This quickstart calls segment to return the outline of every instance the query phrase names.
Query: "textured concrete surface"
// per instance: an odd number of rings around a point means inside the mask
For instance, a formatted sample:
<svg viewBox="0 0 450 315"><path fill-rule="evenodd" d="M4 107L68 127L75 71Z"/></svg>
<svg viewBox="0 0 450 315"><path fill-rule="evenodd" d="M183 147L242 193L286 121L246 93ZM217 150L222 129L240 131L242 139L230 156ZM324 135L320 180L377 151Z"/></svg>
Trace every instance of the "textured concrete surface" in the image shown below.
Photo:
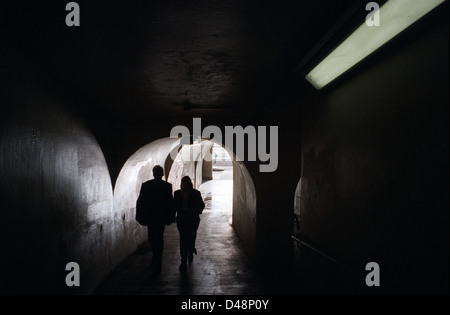
<svg viewBox="0 0 450 315"><path fill-rule="evenodd" d="M0 249L2 257L0 264L0 292L17 293L46 293L65 292L65 264L75 260L80 266L85 283L81 291L88 292L129 253L117 249L113 243L123 241L116 234L116 228L119 224L113 215L113 194L109 173L104 156L95 138L78 117L62 104L57 102L34 86L26 91L35 98L18 104L6 103L11 106L9 113L10 119L7 123L0 125L0 206L2 218L0 222ZM40 105L39 109L29 107L29 101ZM20 111L25 107L28 111Z"/></svg>
<svg viewBox="0 0 450 315"><path fill-rule="evenodd" d="M150 278L150 270L151 252L147 242L143 243L133 255L129 257L101 287L96 293L107 294L203 294L246 294L255 293L250 284L258 280L256 272L250 269L249 260L230 223L231 219L232 191L232 167L228 167L224 172L214 172L214 180L208 181L200 187L206 206L201 218L196 245L198 252L198 256L194 256L194 263L190 265L186 274L182 275L178 269L180 261L178 241L178 232L174 224L166 228L162 273L160 277L155 279Z"/></svg>
<svg viewBox="0 0 450 315"><path fill-rule="evenodd" d="M430 15L326 89L317 91L306 82L303 75L291 75L294 66L310 53L314 55L314 47L348 9L353 0L333 1L244 1L139 1L126 4L122 1L104 0L82 3L82 27L70 30L63 21L65 10L54 1L1 1L5 30L0 49L0 99L1 155L0 159L1 243L0 284L6 279L20 289L44 281L63 286L64 264L73 250L88 263L81 271L94 270L91 281L123 258L121 235L134 242L131 208L111 217L100 217L101 211L110 212L106 179L105 161L113 184L128 157L150 141L168 136L174 125L191 126L193 117L201 117L204 125L231 126L279 126L279 167L276 172L263 174L251 163L246 163L241 174L252 178L254 187L245 181L237 182L243 193L238 200L246 211L234 211L243 218L233 222L248 253L271 267L297 253L291 244L293 201L296 186L302 174L302 193L305 197L301 214L301 231L317 246L360 268L373 259L381 264L383 283L392 282L404 286L404 292L448 292L449 251L448 108L448 0L438 14ZM45 107L49 103L70 107L78 116ZM319 274L311 272L307 278L317 279ZM116 235L114 226L122 226Z"/></svg>
<svg viewBox="0 0 450 315"><path fill-rule="evenodd" d="M200 187L206 206L201 218L196 245L199 255L194 257L194 263L189 265L186 274L179 273L178 267L180 262L178 242L178 232L175 225L166 227L162 274L158 277L152 279L150 265L152 254L147 242L143 243L93 294L180 295L219 295L274 294L359 293L371 293L362 286L364 278L359 279L359 283L343 270L311 252L296 249L294 259L297 267L293 267L275 274L263 274L255 269L231 225L232 183L232 167L225 167L223 172L214 172L214 180L206 182ZM268 251L267 255L277 255Z"/></svg>
<svg viewBox="0 0 450 315"><path fill-rule="evenodd" d="M133 155L128 158L121 171L116 182L114 190L114 217L118 223L115 232L115 236L121 241L115 243L116 250L120 252L124 251L127 255L133 252L141 242L145 240L147 231L145 227L140 226L135 219L135 211L137 198L138 198L142 183L153 178L152 169L155 165L164 165L167 158L171 151L179 146L179 139L172 139L167 137L152 142L137 150Z"/></svg>
<svg viewBox="0 0 450 315"><path fill-rule="evenodd" d="M361 266L373 260L382 265L385 283L403 287L405 292L418 293L448 292L448 234L449 211L448 202L448 67L448 23L430 32L417 37L374 67L344 83L317 103L314 98L305 99L302 142L302 208L300 212L302 233L320 247L355 266ZM434 82L432 88L426 89L422 83L432 78L447 78ZM405 75L410 69L414 69L414 75Z"/></svg>
<svg viewBox="0 0 450 315"><path fill-rule="evenodd" d="M142 246L119 267L116 271L95 293L102 294L247 294L252 293L250 284L257 278L255 272L250 269L246 256L228 221L229 215L227 210L205 210L202 215L196 245L199 256L195 256L193 264L189 266L186 275L181 274L178 269L180 262L178 239L178 232L174 224L166 228L162 272L159 278L152 279L150 270L151 252L147 242L144 242Z"/></svg>
<svg viewBox="0 0 450 315"><path fill-rule="evenodd" d="M211 160L210 151L213 143L209 141L203 141L200 143L195 143L191 145L184 145L178 153L173 161L167 181L172 183L174 191L180 188L180 184L182 176L190 176L194 185L194 188L198 189L201 185L203 180L203 169L207 170L203 166L205 159ZM206 174L211 176L211 170Z"/></svg>
<svg viewBox="0 0 450 315"><path fill-rule="evenodd" d="M366 294L381 293L377 288L371 290L364 286L364 277L354 278L342 269L310 251L295 249L295 255L293 259L295 266L278 273L263 273L255 269L238 238L229 223L229 214L227 210L205 210L202 216L197 242L198 254L184 275L179 272L178 267L180 263L178 241L178 233L174 224L166 229L162 272L160 276L152 279L150 265L152 253L146 241L104 282L93 294L168 295L231 295L282 294L286 295L299 294ZM267 253L267 255L276 255L276 253Z"/></svg>

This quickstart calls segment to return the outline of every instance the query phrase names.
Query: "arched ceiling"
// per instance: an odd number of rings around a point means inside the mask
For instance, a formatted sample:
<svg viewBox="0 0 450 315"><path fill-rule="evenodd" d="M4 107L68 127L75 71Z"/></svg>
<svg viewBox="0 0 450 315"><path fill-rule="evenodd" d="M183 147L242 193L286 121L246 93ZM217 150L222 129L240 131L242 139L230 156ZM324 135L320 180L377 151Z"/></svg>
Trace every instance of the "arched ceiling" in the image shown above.
<svg viewBox="0 0 450 315"><path fill-rule="evenodd" d="M326 0L309 1L189 0L92 1L82 0L77 1L80 7L80 27L66 27L65 22L65 1L43 1L22 2L16 1L1 1L2 21L6 27L4 41L25 55L59 85L59 89L80 98L84 111L95 122L101 117L126 119L134 124L155 114L164 115L174 119L190 109L200 115L222 116L224 111L237 115L233 109L250 112L271 104L291 78L292 70L355 0L338 1Z"/></svg>

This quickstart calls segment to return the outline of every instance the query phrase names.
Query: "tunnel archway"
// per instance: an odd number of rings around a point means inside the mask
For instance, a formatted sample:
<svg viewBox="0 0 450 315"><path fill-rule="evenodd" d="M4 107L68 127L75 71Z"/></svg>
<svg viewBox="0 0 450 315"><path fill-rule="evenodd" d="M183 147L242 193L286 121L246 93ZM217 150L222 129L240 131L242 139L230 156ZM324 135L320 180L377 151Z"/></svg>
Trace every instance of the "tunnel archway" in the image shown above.
<svg viewBox="0 0 450 315"><path fill-rule="evenodd" d="M140 226L135 219L135 208L140 189L142 183L152 178L152 167L158 164L164 165L167 158L172 150L176 150L180 145L180 139L163 138L152 142L142 147L129 157L122 168L117 179L114 189L113 207L114 215L114 220L118 222L122 221L123 225L118 225L118 229L115 234L118 236L123 235L124 242L117 243L116 246L121 247L130 253L134 251L146 238L146 229Z"/></svg>
<svg viewBox="0 0 450 315"><path fill-rule="evenodd" d="M221 211L223 217L227 217L226 221L232 225L233 193L233 172L232 159L225 148L219 145L214 143L207 154L207 158L202 161L202 182L198 189L200 190L204 198L206 204L206 208L216 211Z"/></svg>
<svg viewBox="0 0 450 315"><path fill-rule="evenodd" d="M302 178L300 178L296 187L294 201L294 221L293 234L296 235L300 235L301 231L300 228L300 224L302 208Z"/></svg>
<svg viewBox="0 0 450 315"><path fill-rule="evenodd" d="M135 220L136 203L142 183L152 178L151 169L157 164L164 167L165 179L172 183L174 190L179 189L179 183L182 176L187 175L194 179L196 187L200 186L203 180L202 172L204 168L203 162L210 157L210 150L214 144L223 145L212 140L203 140L197 145L188 145L182 146L179 138L163 138L145 145L134 153L125 163L118 176L114 190L114 219L123 222L122 229L117 233L124 233L127 240L117 246L127 246L130 253L136 249L147 238L146 229L140 226ZM232 159L233 181L232 221L235 230L251 257L255 257L256 253L256 193L253 181L247 169L242 161L237 161L232 151L224 147ZM182 161L177 161L187 154L190 156Z"/></svg>

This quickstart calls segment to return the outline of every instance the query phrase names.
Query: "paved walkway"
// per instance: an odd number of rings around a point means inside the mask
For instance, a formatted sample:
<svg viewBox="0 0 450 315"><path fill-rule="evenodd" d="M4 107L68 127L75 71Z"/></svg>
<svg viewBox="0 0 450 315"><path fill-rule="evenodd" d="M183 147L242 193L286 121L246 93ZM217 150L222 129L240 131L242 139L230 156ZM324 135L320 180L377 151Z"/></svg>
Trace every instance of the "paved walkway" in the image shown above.
<svg viewBox="0 0 450 315"><path fill-rule="evenodd" d="M364 292L361 283L356 285L348 275L325 259L309 251L304 251L294 248L295 269L286 272L283 277L272 277L266 274L261 274L254 270L231 224L231 211L232 176L231 169L226 168L222 171L214 173L214 180L205 183L200 187L206 206L201 218L196 245L198 256L194 256L194 261L185 274L180 273L178 269L180 262L178 238L178 233L175 223L166 228L162 271L160 276L156 278L151 278L150 262L152 253L146 241L130 256L117 269L97 290L94 294L179 295L241 295L264 294L300 294L357 293Z"/></svg>
<svg viewBox="0 0 450 315"><path fill-rule="evenodd" d="M208 294L249 294L256 293L253 285L259 276L250 268L249 261L231 225L231 211L232 175L231 170L226 169L219 172L214 172L214 180L205 183L200 187L206 206L201 218L196 245L198 253L185 275L181 274L178 269L180 262L178 242L179 238L175 223L166 228L162 271L160 276L155 279L150 278L151 250L146 242L118 268L95 293L102 294Z"/></svg>

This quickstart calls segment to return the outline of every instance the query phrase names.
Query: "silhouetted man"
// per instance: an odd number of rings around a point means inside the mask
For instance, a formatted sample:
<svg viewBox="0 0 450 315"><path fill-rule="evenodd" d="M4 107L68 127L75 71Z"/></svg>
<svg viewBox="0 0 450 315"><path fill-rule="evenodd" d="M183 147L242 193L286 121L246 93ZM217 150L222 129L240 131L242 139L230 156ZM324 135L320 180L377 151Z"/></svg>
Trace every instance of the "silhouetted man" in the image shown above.
<svg viewBox="0 0 450 315"><path fill-rule="evenodd" d="M181 180L180 190L175 191L174 196L174 209L176 213L176 221L180 236L180 248L181 264L179 268L182 272L186 271L188 258L191 264L193 260L193 253L198 254L195 247L196 235L200 220L200 216L205 206L200 192L194 188L191 180L189 176L184 176Z"/></svg>
<svg viewBox="0 0 450 315"><path fill-rule="evenodd" d="M173 209L172 184L162 180L163 174L163 168L157 164L153 169L153 175L154 179L146 182L142 184L136 207L136 218L141 225L147 226L148 232L148 239L153 253L152 258L152 271L153 275L157 275L161 273L163 246L165 240L163 240L165 225L170 225L173 221L174 214Z"/></svg>

